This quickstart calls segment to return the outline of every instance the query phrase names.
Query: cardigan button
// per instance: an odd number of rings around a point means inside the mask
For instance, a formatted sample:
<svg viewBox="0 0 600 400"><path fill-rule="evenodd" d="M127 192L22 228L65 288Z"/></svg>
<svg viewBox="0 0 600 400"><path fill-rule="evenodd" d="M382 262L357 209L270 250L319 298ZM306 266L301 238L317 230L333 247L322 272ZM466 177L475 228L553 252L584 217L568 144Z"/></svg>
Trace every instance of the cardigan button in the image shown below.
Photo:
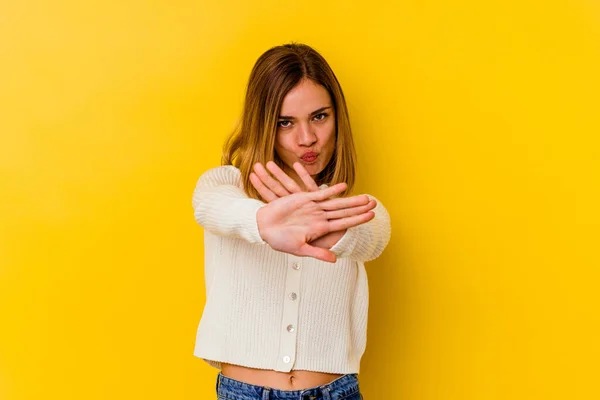
<svg viewBox="0 0 600 400"><path fill-rule="evenodd" d="M292 360L291 359L289 356L284 356L283 358L283 362L287 364L288 363Z"/></svg>
<svg viewBox="0 0 600 400"><path fill-rule="evenodd" d="M294 325L291 325L291 324L287 326L287 331L291 333L295 331L295 329Z"/></svg>
<svg viewBox="0 0 600 400"><path fill-rule="evenodd" d="M292 262L292 267L294 270L298 270L300 269L300 265L298 263L294 262L293 264Z"/></svg>
<svg viewBox="0 0 600 400"><path fill-rule="evenodd" d="M289 298L293 301L295 301L297 298L298 297L296 293L294 292L293 292L289 294Z"/></svg>

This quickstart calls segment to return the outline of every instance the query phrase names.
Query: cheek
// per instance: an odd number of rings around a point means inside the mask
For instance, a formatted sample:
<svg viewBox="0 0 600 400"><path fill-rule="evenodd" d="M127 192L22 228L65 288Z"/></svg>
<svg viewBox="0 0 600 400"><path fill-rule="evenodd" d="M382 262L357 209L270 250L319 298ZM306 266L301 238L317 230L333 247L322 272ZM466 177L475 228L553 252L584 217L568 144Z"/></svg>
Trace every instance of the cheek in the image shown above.
<svg viewBox="0 0 600 400"><path fill-rule="evenodd" d="M324 128L322 137L324 142L326 143L325 147L329 149L333 149L335 146L335 124L333 123L325 127Z"/></svg>
<svg viewBox="0 0 600 400"><path fill-rule="evenodd" d="M290 151L289 146L286 142L285 138L279 137L279 135L276 139L275 144L275 150L279 156L280 158L284 158L289 151Z"/></svg>

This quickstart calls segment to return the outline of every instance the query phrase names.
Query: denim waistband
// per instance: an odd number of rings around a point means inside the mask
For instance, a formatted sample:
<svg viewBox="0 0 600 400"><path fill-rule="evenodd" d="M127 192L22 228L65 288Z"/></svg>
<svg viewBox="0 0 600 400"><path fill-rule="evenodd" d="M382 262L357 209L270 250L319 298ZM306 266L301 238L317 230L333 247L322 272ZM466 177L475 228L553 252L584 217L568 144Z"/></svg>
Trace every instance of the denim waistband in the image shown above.
<svg viewBox="0 0 600 400"><path fill-rule="evenodd" d="M290 391L270 388L265 386L258 386L239 381L225 376L219 371L216 387L219 398L230 400L309 400L319 399L330 400L342 399L351 395L359 392L358 378L357 374L346 374L326 384L311 388Z"/></svg>

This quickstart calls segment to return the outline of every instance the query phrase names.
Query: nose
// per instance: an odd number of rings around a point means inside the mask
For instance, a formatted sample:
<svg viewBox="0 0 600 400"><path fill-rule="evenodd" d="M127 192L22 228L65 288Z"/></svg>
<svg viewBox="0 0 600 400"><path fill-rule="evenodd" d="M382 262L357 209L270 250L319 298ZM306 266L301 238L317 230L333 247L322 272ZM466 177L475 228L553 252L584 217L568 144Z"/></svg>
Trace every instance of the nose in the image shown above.
<svg viewBox="0 0 600 400"><path fill-rule="evenodd" d="M300 124L298 132L298 138L297 138L299 145L304 146L310 146L316 142L317 137L313 130L314 128L309 124Z"/></svg>

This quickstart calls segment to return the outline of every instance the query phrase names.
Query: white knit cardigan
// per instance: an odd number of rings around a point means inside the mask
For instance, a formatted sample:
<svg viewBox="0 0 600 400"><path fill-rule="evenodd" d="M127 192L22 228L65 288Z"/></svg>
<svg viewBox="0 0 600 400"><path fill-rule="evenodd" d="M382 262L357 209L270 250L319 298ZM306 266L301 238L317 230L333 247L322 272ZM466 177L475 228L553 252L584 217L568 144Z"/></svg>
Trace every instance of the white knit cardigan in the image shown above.
<svg viewBox="0 0 600 400"><path fill-rule="evenodd" d="M255 213L266 203L248 197L244 190L239 169L229 165L210 169L199 178L193 194L194 219L204 228L206 302L197 332L194 354L218 369L222 362L256 368L288 372L292 370L304 370L343 374L359 372L360 360L365 350L368 306L368 283L364 263L379 256L389 242L391 231L389 213L378 200L374 218L367 223L348 229L346 233L331 249L338 258L335 263L328 263L309 257L299 257L274 250L260 237Z"/></svg>

